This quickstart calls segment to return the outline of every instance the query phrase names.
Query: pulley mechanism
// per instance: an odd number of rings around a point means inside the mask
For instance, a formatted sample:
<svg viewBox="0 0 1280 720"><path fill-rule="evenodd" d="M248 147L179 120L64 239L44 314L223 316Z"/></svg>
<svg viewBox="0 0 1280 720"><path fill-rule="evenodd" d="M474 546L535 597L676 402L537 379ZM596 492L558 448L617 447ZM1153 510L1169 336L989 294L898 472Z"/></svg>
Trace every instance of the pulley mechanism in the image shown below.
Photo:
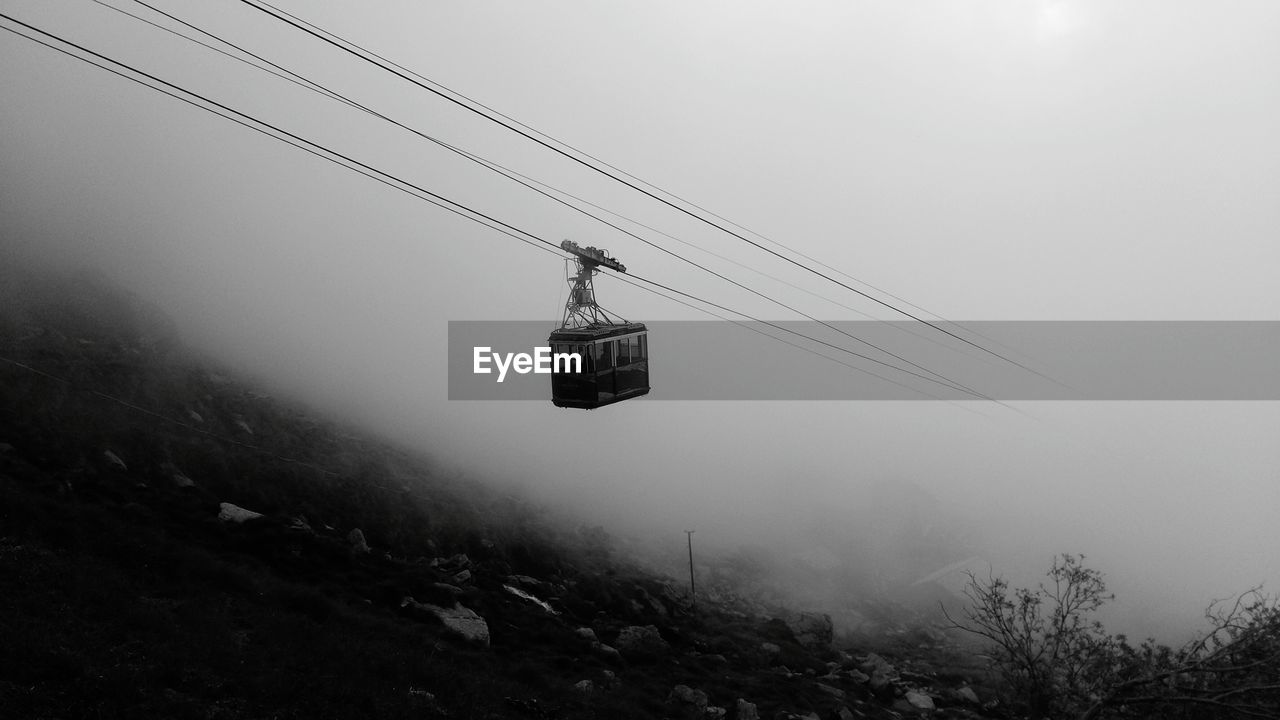
<svg viewBox="0 0 1280 720"><path fill-rule="evenodd" d="M561 326L563 328L587 328L603 326L628 324L626 320L613 317L596 303L593 285L593 276L603 267L622 273L626 272L625 266L607 254L605 250L592 247L581 247L576 243L566 239L561 244L562 249L574 256L577 272L567 273L567 281L570 287Z"/></svg>

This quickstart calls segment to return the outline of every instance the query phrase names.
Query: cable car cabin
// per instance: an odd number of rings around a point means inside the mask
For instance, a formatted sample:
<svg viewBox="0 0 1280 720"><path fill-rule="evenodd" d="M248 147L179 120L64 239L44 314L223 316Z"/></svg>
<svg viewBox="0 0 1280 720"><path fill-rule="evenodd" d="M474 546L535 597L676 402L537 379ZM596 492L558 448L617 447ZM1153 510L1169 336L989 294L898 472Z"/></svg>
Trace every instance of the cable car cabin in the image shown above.
<svg viewBox="0 0 1280 720"><path fill-rule="evenodd" d="M649 393L647 328L641 323L620 324L575 328L562 327L553 331L548 340L553 353L578 353L582 359L581 372L553 372L552 377L553 404L559 407L592 409Z"/></svg>

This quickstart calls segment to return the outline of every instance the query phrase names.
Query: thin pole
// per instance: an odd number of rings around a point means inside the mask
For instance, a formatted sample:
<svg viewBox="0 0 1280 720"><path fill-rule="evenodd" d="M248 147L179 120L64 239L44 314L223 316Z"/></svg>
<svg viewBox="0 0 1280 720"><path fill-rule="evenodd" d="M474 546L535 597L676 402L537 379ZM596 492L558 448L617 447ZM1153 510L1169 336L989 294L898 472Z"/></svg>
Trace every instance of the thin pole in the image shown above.
<svg viewBox="0 0 1280 720"><path fill-rule="evenodd" d="M688 541L689 564L690 576L691 602L694 612L696 612L696 590L694 578L694 571L692 547L692 534L696 531L690 530L686 530Z"/></svg>

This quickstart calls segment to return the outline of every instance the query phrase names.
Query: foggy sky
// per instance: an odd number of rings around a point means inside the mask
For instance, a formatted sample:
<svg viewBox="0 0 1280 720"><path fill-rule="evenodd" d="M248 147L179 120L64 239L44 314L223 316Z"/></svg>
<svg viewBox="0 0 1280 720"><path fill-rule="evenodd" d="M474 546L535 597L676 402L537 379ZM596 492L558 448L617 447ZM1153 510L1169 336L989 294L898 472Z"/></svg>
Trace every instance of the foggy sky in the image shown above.
<svg viewBox="0 0 1280 720"><path fill-rule="evenodd" d="M1280 410L1274 403L1031 403L974 414L944 403L627 403L587 414L542 404L452 403L445 400L445 331L449 319L558 320L566 286L560 260L235 125L3 32L0 41L0 222L6 251L93 265L170 311L191 343L279 388L430 451L477 476L521 484L549 501L678 545L689 527L708 542L784 542L801 549L860 508L875 481L915 483L974 531L975 552L1026 583L1058 552L1084 552L1111 577L1117 608L1166 610L1190 623L1209 599L1279 580ZM951 320L1279 320L1280 200L1280 6L1267 2L991 2L300 3L278 5L666 189ZM2 11L262 117L557 242L564 238L607 248L635 272L770 319L794 316L493 176L397 129L87 2L5 1ZM612 184L238 3L171 1L163 8L347 93L396 119L719 253L883 319L878 307ZM824 319L859 319L858 315L656 235L653 239ZM634 320L707 319L692 310L604 277L596 287L604 306Z"/></svg>

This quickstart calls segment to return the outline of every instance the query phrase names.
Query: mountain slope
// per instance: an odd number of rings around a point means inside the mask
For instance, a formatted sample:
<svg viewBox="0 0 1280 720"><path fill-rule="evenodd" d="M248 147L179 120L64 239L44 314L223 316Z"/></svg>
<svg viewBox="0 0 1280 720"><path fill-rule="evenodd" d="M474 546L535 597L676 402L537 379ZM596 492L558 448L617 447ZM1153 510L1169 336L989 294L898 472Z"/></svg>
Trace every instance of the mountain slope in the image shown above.
<svg viewBox="0 0 1280 720"><path fill-rule="evenodd" d="M569 529L551 522L531 503L438 471L427 459L326 420L300 405L273 398L185 351L175 327L162 314L94 276L22 275L9 269L4 277L0 321L0 638L0 705L9 717L323 718L520 717L595 718L719 716L744 718L798 715L888 717L936 703L938 717L973 717L980 709L951 692L961 681L832 650L829 620L703 602L696 613L666 579L649 575L611 551L603 528Z"/></svg>

